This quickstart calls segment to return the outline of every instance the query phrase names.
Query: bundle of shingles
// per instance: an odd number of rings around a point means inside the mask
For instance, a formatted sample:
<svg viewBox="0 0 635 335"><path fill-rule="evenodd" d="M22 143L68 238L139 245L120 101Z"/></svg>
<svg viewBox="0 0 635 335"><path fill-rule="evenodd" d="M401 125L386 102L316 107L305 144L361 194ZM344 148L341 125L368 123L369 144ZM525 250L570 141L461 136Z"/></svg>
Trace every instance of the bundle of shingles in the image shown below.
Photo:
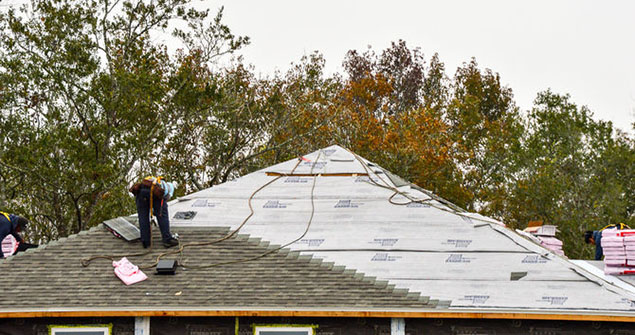
<svg viewBox="0 0 635 335"><path fill-rule="evenodd" d="M628 230L606 229L602 231L601 244L604 256L604 262L605 266L604 270L606 274L617 275L635 274L635 230L630 229Z"/></svg>
<svg viewBox="0 0 635 335"><path fill-rule="evenodd" d="M542 246L548 249L561 256L565 256L564 252L562 249L563 244L561 240L560 240L555 237L557 230L555 225L540 225L526 228L524 232L528 232L533 235ZM542 224L542 222L539 223Z"/></svg>

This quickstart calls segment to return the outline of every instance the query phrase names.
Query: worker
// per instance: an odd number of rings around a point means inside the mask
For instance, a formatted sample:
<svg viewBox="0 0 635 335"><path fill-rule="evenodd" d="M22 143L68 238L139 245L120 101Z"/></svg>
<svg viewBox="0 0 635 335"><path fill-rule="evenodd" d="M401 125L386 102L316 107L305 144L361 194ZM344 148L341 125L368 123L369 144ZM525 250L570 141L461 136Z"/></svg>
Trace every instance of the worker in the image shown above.
<svg viewBox="0 0 635 335"><path fill-rule="evenodd" d="M28 223L27 219L18 215L10 214L4 212L0 212L0 241L5 240L3 239L9 235L13 235L17 242L24 242L23 238L18 234L23 231ZM1 247L0 250L0 258L4 258L4 254Z"/></svg>
<svg viewBox="0 0 635 335"><path fill-rule="evenodd" d="M139 183L137 183L130 188L130 192L134 194L136 198L136 203L139 222L140 234L141 241L143 248L151 247L150 219L150 208L157 219L161 234L163 247L169 248L179 244L178 240L170 233L168 207L167 201L173 196L174 190L174 184L165 181L160 177L149 176L145 178Z"/></svg>
<svg viewBox="0 0 635 335"><path fill-rule="evenodd" d="M586 231L584 237L585 243L595 245L596 249L595 254L595 260L602 260L603 254L603 250L601 245L602 231L606 229L629 229L629 227L623 223L617 224L610 224L597 231Z"/></svg>
<svg viewBox="0 0 635 335"><path fill-rule="evenodd" d="M585 242L586 243L595 245L595 260L602 260L603 254L601 243L601 241L602 233L600 229L599 231L586 231L584 236Z"/></svg>

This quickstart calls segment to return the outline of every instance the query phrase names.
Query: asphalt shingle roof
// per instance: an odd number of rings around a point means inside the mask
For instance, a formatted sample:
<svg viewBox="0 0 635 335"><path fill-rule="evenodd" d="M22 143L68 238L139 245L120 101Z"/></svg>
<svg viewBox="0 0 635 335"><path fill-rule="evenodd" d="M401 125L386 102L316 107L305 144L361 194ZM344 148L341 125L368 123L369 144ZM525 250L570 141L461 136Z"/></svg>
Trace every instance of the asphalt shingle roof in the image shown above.
<svg viewBox="0 0 635 335"><path fill-rule="evenodd" d="M0 310L30 309L99 308L142 308L160 310L170 308L233 308L286 308L373 309L434 308L436 302L358 273L283 248L260 259L202 269L178 269L176 275L154 275L154 269L144 270L149 280L127 286L114 276L111 260L96 259L86 268L79 263L82 258L103 254L131 254L143 251L139 242L129 243L115 237L101 225L90 230L17 255L0 262L3 289L0 295ZM236 236L215 245L186 249L181 260L187 264L203 265L229 261L239 261L260 255L276 247L244 235ZM184 242L206 242L215 240L227 234L229 229L215 227L181 228L171 230L178 233ZM140 266L152 264L158 255L168 250L159 245L149 255L129 258L133 263ZM155 245L161 239L155 227L154 232ZM165 257L175 259L177 255Z"/></svg>

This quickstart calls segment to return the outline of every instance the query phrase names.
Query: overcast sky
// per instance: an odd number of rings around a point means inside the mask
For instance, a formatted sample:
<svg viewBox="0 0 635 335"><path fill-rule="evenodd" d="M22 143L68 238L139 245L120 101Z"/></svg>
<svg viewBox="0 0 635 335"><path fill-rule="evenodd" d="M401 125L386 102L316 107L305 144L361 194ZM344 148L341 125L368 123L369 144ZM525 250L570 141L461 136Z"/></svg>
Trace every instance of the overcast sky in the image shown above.
<svg viewBox="0 0 635 335"><path fill-rule="evenodd" d="M631 123L635 121L635 1L560 1L556 0L544 1L476 1L472 0L418 1L383 1L323 0L319 1L283 0L232 0L228 1L206 1L212 9L225 6L225 22L236 34L249 36L252 43L240 52L246 61L255 65L257 72L268 74L276 70L285 71L291 62L297 62L303 56L317 49L325 56L327 73L339 72L346 51L352 49L365 50L369 44L378 52L388 47L391 41L405 40L410 48L420 47L427 60L437 51L447 70L451 77L459 65L475 57L480 66L490 68L500 74L504 83L513 89L516 101L522 109L530 109L537 92L550 88L556 93L569 93L577 104L586 105L594 112L595 118L613 121L614 125L633 134Z"/></svg>
<svg viewBox="0 0 635 335"><path fill-rule="evenodd" d="M240 51L246 62L254 65L257 71L266 76L277 70L286 71L292 63L316 50L325 56L327 73L342 72L341 63L347 51L353 49L364 51L370 44L377 53L390 46L390 41L405 40L410 48L420 47L427 61L436 51L446 66L447 75L453 76L457 67L475 57L480 66L500 73L503 83L512 88L517 103L523 110L530 109L537 92L550 88L557 93L569 93L576 104L588 106L594 113L596 119L611 120L616 127L635 135L632 124L635 120L635 1L595 0L533 0L529 1L501 0L436 0L432 1L320 0L193 0L197 7L208 7L214 10L225 6L224 21L235 34L250 36L251 44ZM0 0L4 4L23 3L27 0Z"/></svg>

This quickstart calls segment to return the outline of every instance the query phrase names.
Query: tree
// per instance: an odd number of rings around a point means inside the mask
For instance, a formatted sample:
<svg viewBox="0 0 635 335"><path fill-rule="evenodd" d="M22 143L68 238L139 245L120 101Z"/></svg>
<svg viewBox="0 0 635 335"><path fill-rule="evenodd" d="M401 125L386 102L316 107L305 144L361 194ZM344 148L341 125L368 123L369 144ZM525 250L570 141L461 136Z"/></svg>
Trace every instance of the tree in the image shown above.
<svg viewBox="0 0 635 335"><path fill-rule="evenodd" d="M542 220L547 224L554 224L559 227L564 244L565 253L571 258L583 258L592 256L592 248L586 247L582 241L583 231L599 229L608 224L623 222L629 224L634 223L633 171L635 152L634 142L623 134L616 136L611 123L594 120L590 111L585 107L579 107L573 103L568 95L559 95L549 91L538 93L534 107L527 116L527 133L524 137L518 158L519 169L515 176L515 182L506 201L506 222L513 227L523 227L530 220Z"/></svg>
<svg viewBox="0 0 635 335"><path fill-rule="evenodd" d="M512 173L515 159L512 155L518 145L523 130L518 109L514 103L511 89L503 85L499 75L488 69L480 70L475 59L457 69L451 88L451 98L447 107L446 118L450 125L450 130L455 146L456 153L454 157L460 172L453 175L462 186L456 190L461 191L447 197L457 204L470 210L475 210L501 218L503 214L501 204L507 195L508 176Z"/></svg>
<svg viewBox="0 0 635 335"><path fill-rule="evenodd" d="M0 155L0 184L4 184L2 205L9 210L27 214L36 224L29 230L35 240L47 240L79 231L102 220L130 210L131 204L125 185L143 171L157 172L153 164L161 152L166 139L178 129L179 125L170 122L176 113L192 109L199 101L192 96L190 88L201 84L195 70L203 71L220 56L232 52L248 42L247 38L233 36L228 27L221 23L222 9L212 20L208 20L208 12L195 10L187 0L164 0L112 2L108 0L42 0L16 10L12 8L0 16L0 110L3 117L0 126L3 149ZM174 35L183 42L184 50L176 54L168 52L166 45L155 42L152 34L168 31L175 19L186 22L188 27L174 30ZM191 66L191 59L196 59L196 67Z"/></svg>

